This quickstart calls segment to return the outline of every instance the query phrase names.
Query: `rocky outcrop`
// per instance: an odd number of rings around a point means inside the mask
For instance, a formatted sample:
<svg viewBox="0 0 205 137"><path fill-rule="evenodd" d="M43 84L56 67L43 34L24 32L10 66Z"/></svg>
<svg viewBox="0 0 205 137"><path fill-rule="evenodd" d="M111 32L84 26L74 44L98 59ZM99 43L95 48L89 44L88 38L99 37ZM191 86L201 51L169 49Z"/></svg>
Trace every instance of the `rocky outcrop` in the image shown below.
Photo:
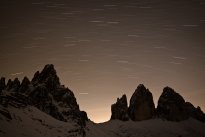
<svg viewBox="0 0 205 137"><path fill-rule="evenodd" d="M189 118L189 116L185 108L185 101L182 96L175 92L172 88L168 87L165 87L163 90L163 92L160 97L158 101L157 112L158 116L162 118L164 118L171 121L181 121Z"/></svg>
<svg viewBox="0 0 205 137"><path fill-rule="evenodd" d="M11 88L16 91L18 91L18 90L20 86L20 82L18 78L15 78L13 82L13 84Z"/></svg>
<svg viewBox="0 0 205 137"><path fill-rule="evenodd" d="M139 121L143 120L150 119L154 116L155 112L155 107L154 105L152 93L151 93L148 88L147 90L143 84L140 84L135 91L130 100L130 105L128 111L129 117L134 121Z"/></svg>
<svg viewBox="0 0 205 137"><path fill-rule="evenodd" d="M125 121L129 120L128 112L128 108L127 99L126 95L123 95L120 99L118 98L116 103L114 104L112 104L111 109L112 114L111 117L112 121L114 119L116 119L120 120Z"/></svg>
<svg viewBox="0 0 205 137"><path fill-rule="evenodd" d="M7 91L11 89L13 85L13 81L10 79L9 79L6 85L6 88L5 88Z"/></svg>
<svg viewBox="0 0 205 137"><path fill-rule="evenodd" d="M41 109L45 103L50 103L52 102L52 98L50 94L49 96L49 92L48 89L44 86L46 85L41 84L43 85L39 85L35 87L33 91L31 91L31 93L29 95L30 100L31 104L36 106Z"/></svg>
<svg viewBox="0 0 205 137"><path fill-rule="evenodd" d="M156 117L164 119L171 121L180 121L185 120L191 117L198 120L202 122L205 122L205 115L203 111L202 111L200 107L195 107L189 102L185 102L185 101L182 96L169 87L165 87L158 101L158 105L156 109L155 108L153 100L152 93L147 89L146 89L144 85L140 84L135 91L132 96L130 100L130 104L128 109L127 106L127 100L126 95L123 95L120 99L118 98L116 103L111 106L111 120L116 119L124 121L130 119L134 121L139 121L154 118Z"/></svg>
<svg viewBox="0 0 205 137"><path fill-rule="evenodd" d="M54 70L54 66L53 64L49 64L45 66L43 70L39 73L39 71L36 72L33 79L32 78L32 82L34 85L38 84L45 83L47 88L49 89L47 90L53 91L51 90L56 90L60 85L59 77L58 77L55 68Z"/></svg>
<svg viewBox="0 0 205 137"><path fill-rule="evenodd" d="M40 72L39 71L35 72L35 73L31 81L33 85L38 84Z"/></svg>
<svg viewBox="0 0 205 137"><path fill-rule="evenodd" d="M205 122L205 115L199 106L197 108L193 107L195 106L193 105L189 102L185 102L185 109L189 116L203 122Z"/></svg>
<svg viewBox="0 0 205 137"><path fill-rule="evenodd" d="M124 94L120 99L118 98L116 103L111 106L111 113L112 111L111 119L118 119L124 121L128 120L130 119L134 121L138 121L150 119L155 116L155 107L154 105L152 93L147 89L145 87L143 84L140 84L135 91L132 96L130 100L130 104L128 109L126 94L125 96Z"/></svg>
<svg viewBox="0 0 205 137"><path fill-rule="evenodd" d="M6 85L5 82L5 78L3 77L1 77L0 82L0 94L2 90L5 89Z"/></svg>
<svg viewBox="0 0 205 137"><path fill-rule="evenodd" d="M205 122L205 115L201 109L200 108L200 107L195 108L190 102L185 102L184 98L179 94L169 87L165 87L163 90L163 92L158 101L157 112L158 116L161 118L166 119L172 121L180 121L188 119L190 117L191 117L200 121Z"/></svg>
<svg viewBox="0 0 205 137"><path fill-rule="evenodd" d="M75 97L72 91L69 89L60 84L60 81L56 71L53 66L55 65L49 64L45 66L41 72L37 71L31 81L26 77L24 77L21 84L17 77L13 80L15 81L9 80L6 86L5 81L4 83L5 79L2 78L0 81L0 88L5 90L4 94L0 94L0 104L4 107L12 106L17 108L21 107L25 107L28 105L34 106L38 108L40 110L59 120L64 121L68 121L70 120L75 121L82 127L86 126L86 121L88 120L86 112L80 110Z"/></svg>
<svg viewBox="0 0 205 137"><path fill-rule="evenodd" d="M57 88L55 92L52 92L53 97L57 102L61 102L61 105L64 107L72 107L72 109L79 109L79 107L77 103L76 99L73 93L70 89L62 87L58 87L60 88Z"/></svg>
<svg viewBox="0 0 205 137"><path fill-rule="evenodd" d="M52 64L49 64L44 67L42 71L37 71L31 81L25 76L21 84L18 78L15 78L13 82L10 78L7 84L5 82L5 78L0 78L0 104L4 109L10 106L18 108L23 108L29 105L34 106L40 110L57 119L62 121L69 122L70 120L75 121L83 128L85 126L88 119L86 112L80 111L79 106L73 93L70 89L65 87L61 84L57 73ZM165 119L172 121L181 121L189 118L190 117L194 118L203 122L205 122L205 115L199 107L195 108L191 103L185 101L182 96L175 92L172 88L166 87L163 90L163 92L158 101L158 105L156 111L154 105L152 93L147 89L144 85L140 84L135 91L131 97L129 106L128 108L127 98L125 94L120 98L118 98L116 103L111 106L112 115L110 120L117 119L125 121L130 119L134 121L138 121L150 119L156 116ZM1 111L0 114L5 116L5 117L9 118L9 112L5 111Z"/></svg>
<svg viewBox="0 0 205 137"><path fill-rule="evenodd" d="M47 113L57 119L64 121L68 121L71 119L75 120L83 126L85 125L85 121L89 118L87 118L87 114L84 114L85 112L80 111L75 97L72 91L69 89L60 84L59 77L58 77L53 65L51 64L47 64L41 72L37 71L34 76L34 77L31 82L34 87L34 91L30 92L29 96L31 100L31 103L43 111ZM55 104L53 103L56 102Z"/></svg>
<svg viewBox="0 0 205 137"><path fill-rule="evenodd" d="M31 84L30 80L26 77L23 78L25 79L23 79L19 89L18 88L18 92L23 93L28 93L29 91L29 86L32 86L29 84Z"/></svg>
<svg viewBox="0 0 205 137"><path fill-rule="evenodd" d="M13 91L17 92L20 86L20 82L18 78L15 78L13 82L11 79L9 79L5 89L8 91L10 90Z"/></svg>

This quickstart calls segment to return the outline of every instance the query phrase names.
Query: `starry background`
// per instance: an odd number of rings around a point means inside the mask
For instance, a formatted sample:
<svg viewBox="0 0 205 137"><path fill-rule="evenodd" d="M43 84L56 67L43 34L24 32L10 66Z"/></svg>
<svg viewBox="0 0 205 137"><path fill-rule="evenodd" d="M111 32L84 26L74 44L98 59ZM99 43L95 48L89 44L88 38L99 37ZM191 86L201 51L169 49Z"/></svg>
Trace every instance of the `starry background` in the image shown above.
<svg viewBox="0 0 205 137"><path fill-rule="evenodd" d="M111 114L110 106L117 100L115 99L125 93L129 99L139 83L143 83L153 93L155 106L164 86L169 86L173 88L183 96L186 101L190 101L196 106L201 106L202 110L205 110L205 46L205 2L202 0L17 0L1 0L0 9L0 76L13 79L18 76L21 80L26 75L31 79L37 70L42 70L43 66L50 63L54 64L61 81L61 83L73 90L81 109L86 111L90 119L96 122L102 122L108 120Z"/></svg>

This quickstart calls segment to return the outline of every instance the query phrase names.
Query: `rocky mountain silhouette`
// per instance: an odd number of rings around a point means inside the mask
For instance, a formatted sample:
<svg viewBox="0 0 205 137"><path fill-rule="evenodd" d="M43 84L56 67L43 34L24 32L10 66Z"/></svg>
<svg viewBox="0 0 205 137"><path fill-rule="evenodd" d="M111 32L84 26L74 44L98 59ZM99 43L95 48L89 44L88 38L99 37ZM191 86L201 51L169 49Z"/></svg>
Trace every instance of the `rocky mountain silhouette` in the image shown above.
<svg viewBox="0 0 205 137"><path fill-rule="evenodd" d="M128 112L128 108L127 99L126 95L123 95L120 99L118 98L116 103L111 106L111 112L112 116L111 114L111 119L118 119L124 121L130 120L129 119Z"/></svg>
<svg viewBox="0 0 205 137"><path fill-rule="evenodd" d="M158 118L165 119L169 121L181 121L186 120L191 117L198 120L202 122L205 122L205 115L198 105L198 107L194 107L190 102L185 102L184 98L178 93L171 88L169 87L165 87L160 97L159 98L157 107L156 109L154 103L152 93L142 84L140 84L135 91L132 96L130 100L130 105L131 106L127 107L127 99L125 94L121 99L118 98L116 103L111 106L112 113L111 120L114 119L118 119L124 121L130 119L134 121L140 121L149 119Z"/></svg>
<svg viewBox="0 0 205 137"><path fill-rule="evenodd" d="M37 71L34 75L31 81L26 77L24 77L21 83L17 77L12 81L10 78L7 83L6 80L3 76L0 80L0 136L9 137L22 137L26 136L37 137L41 136L70 137L133 137L137 136L156 137L160 136L164 137L166 136L177 137L182 136L192 137L193 133L197 137L205 137L205 114L199 107L195 107L190 102L186 102L182 96L173 89L169 87L165 87L160 97L156 109L153 99L152 93L142 84L138 85L131 98L128 105L127 98L125 94L114 103L111 107L111 117L110 121L100 124L96 124L89 120L86 112L80 110L74 94L70 89L61 84L53 64L49 64L44 67L42 71Z"/></svg>
<svg viewBox="0 0 205 137"><path fill-rule="evenodd" d="M86 112L80 111L79 106L76 101L76 99L72 91L60 84L59 77L58 77L55 69L53 64L47 64L41 72L37 71L31 81L25 76L21 83L16 77L13 81L9 79L7 85L4 77L1 78L0 83L0 103L3 107L3 109L0 109L0 113L10 119L12 119L11 114L5 109L11 106L17 108L24 108L28 106L33 106L37 108L43 112L53 117L58 120L66 122L73 121L79 125L81 134L84 132L83 128L84 128L88 119Z"/></svg>

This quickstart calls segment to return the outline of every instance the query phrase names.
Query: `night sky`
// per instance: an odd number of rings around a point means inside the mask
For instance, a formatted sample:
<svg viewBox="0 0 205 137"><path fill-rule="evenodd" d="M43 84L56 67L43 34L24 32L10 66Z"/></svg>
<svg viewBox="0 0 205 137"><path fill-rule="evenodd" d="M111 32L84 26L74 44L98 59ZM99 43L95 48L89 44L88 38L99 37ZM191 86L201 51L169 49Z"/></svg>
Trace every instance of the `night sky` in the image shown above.
<svg viewBox="0 0 205 137"><path fill-rule="evenodd" d="M31 79L37 70L42 70L45 64L54 64L62 84L68 87L74 92L81 109L86 111L90 119L96 122L100 122L108 120L111 114L110 108L112 103L116 102L116 98L125 93L129 99L138 85L142 83L153 93L155 106L164 86L169 86L173 88L183 96L186 101L190 101L196 106L201 106L202 110L205 110L205 11L205 0L45 0L1 0L0 5L0 76L4 76L8 79L18 77L21 79L26 75Z"/></svg>

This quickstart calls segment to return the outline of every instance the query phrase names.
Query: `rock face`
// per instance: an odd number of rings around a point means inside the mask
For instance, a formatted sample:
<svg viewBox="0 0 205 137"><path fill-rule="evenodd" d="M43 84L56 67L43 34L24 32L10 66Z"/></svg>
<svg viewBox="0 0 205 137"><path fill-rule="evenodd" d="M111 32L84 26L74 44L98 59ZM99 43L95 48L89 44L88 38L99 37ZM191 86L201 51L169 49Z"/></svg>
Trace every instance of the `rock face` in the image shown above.
<svg viewBox="0 0 205 137"><path fill-rule="evenodd" d="M17 91L18 91L18 90L20 86L20 82L18 78L15 78L13 82L13 84L11 88L13 89L11 90Z"/></svg>
<svg viewBox="0 0 205 137"><path fill-rule="evenodd" d="M0 94L2 90L5 89L6 85L5 82L5 78L3 77L1 77L0 82Z"/></svg>
<svg viewBox="0 0 205 137"><path fill-rule="evenodd" d="M169 87L165 87L163 90L163 92L160 97L158 101L157 112L159 117L164 118L171 121L181 121L187 119L188 119L189 116L185 108L185 101L182 96L175 92L172 88Z"/></svg>
<svg viewBox="0 0 205 137"><path fill-rule="evenodd" d="M37 71L34 76L34 77L31 82L34 86L33 91L30 92L29 95L31 103L32 104L41 110L52 116L57 119L64 121L69 121L70 119L75 120L83 126L85 126L85 122L88 118L87 117L87 113L85 116L85 112L83 112L79 110L79 106L73 93L70 89L66 88L62 85L60 84L59 77L58 77L53 65L51 64L47 64L41 72ZM52 102L57 102L55 103Z"/></svg>
<svg viewBox="0 0 205 137"><path fill-rule="evenodd" d="M9 79L6 85L6 88L5 88L7 91L11 89L13 85L13 81L10 79Z"/></svg>
<svg viewBox="0 0 205 137"><path fill-rule="evenodd" d="M129 120L128 111L127 112L128 108L127 99L126 95L123 95L120 99L118 98L116 103L114 104L112 104L111 109L112 114L111 119L118 119L124 121L125 121Z"/></svg>
<svg viewBox="0 0 205 137"><path fill-rule="evenodd" d="M191 117L198 120L202 122L205 122L205 116L204 112L199 108L201 107L194 107L190 102L186 102L180 94L176 93L173 89L169 87L165 87L158 101L158 105L156 109L155 108L153 100L152 93L147 89L146 89L144 85L140 84L135 91L132 96L130 100L130 104L128 108L126 95L123 95L120 99L118 98L116 103L111 105L111 120L116 119L120 120L125 121L130 119L134 121L138 121L145 120L158 117L159 118L165 119L171 121L182 121L187 119Z"/></svg>
<svg viewBox="0 0 205 137"><path fill-rule="evenodd" d="M187 112L189 116L203 122L205 122L205 115L199 106L196 108L189 102L186 102L185 105L186 112Z"/></svg>
<svg viewBox="0 0 205 137"><path fill-rule="evenodd" d="M154 105L152 93L147 89L146 89L144 85L140 84L135 91L130 100L130 105L128 111L129 117L134 121L139 121L143 120L150 119L154 116L155 112L155 107Z"/></svg>
<svg viewBox="0 0 205 137"><path fill-rule="evenodd" d="M28 93L29 91L29 86L31 86L31 84L30 80L26 77L23 78L25 79L23 79L19 89L18 88L18 92L23 93Z"/></svg>
<svg viewBox="0 0 205 137"><path fill-rule="evenodd" d="M4 76L0 80L0 114L10 119L10 113L6 108L10 106L17 108L24 108L30 105L35 107L51 116L56 119L67 122L71 121L75 121L82 129L84 128L88 119L86 112L80 110L74 94L70 89L65 87L61 84L57 73L52 64L49 64L44 67L42 71L37 71L31 81L25 76L21 83L17 77L13 81L9 79L6 85ZM158 101L157 109L155 109L152 93L143 85L141 83L137 88L133 94L131 98L129 107L128 108L127 98L125 94L120 98L118 98L116 103L111 106L112 115L110 119L118 119L124 121L126 121L130 119L134 121L139 121L153 118L155 116L172 121L180 121L188 119L190 117L194 118L203 122L205 122L205 115L199 107L195 108L191 103L185 101L182 96L175 92L172 88L166 87L163 90L163 92ZM84 130L82 130L82 134L84 134Z"/></svg>
<svg viewBox="0 0 205 137"><path fill-rule="evenodd" d="M53 64L49 64L45 66L41 73L39 73L39 71L36 72L33 79L32 78L32 82L34 85L38 84L45 83L48 89L52 91L53 90L57 89L60 85L59 77L58 77L55 68L54 70L54 66Z"/></svg>
<svg viewBox="0 0 205 137"><path fill-rule="evenodd" d="M50 64L47 64L41 72L37 71L34 76L31 82L30 83L29 79L25 76L21 84L17 77L13 80L15 81L9 80L6 86L5 82L5 78L1 78L0 83L0 88L1 92L4 88L6 93L0 94L0 105L6 107L10 105L16 107L25 107L28 105L34 106L53 117L59 120L64 121L71 121L69 120L75 121L82 127L86 126L86 121L88 120L86 112L80 110L75 97L72 91L69 89L60 84L59 77L58 78L55 68L54 70L54 65Z"/></svg>

